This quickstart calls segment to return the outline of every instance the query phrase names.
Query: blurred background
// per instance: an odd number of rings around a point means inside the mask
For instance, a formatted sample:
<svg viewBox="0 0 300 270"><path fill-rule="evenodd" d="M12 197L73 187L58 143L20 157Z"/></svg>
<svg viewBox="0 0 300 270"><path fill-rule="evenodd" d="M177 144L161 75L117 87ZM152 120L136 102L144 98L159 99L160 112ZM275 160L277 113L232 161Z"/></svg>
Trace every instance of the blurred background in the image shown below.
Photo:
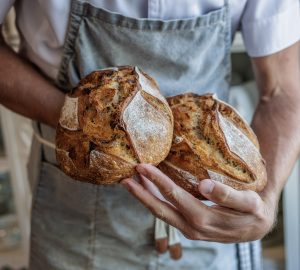
<svg viewBox="0 0 300 270"><path fill-rule="evenodd" d="M31 194L27 179L26 165L30 147L32 134L31 124L29 120L1 107L0 112L1 123L0 128L0 270L19 269L25 269L28 264L29 244ZM295 270L300 269L300 190L299 184L300 176L300 167L297 163L284 191L280 203L277 225L273 232L266 236L263 242L264 270ZM230 95L230 102L250 124L254 109L258 100L258 94L254 81L249 58L245 52L241 35L237 33L232 50L232 63L233 67L232 84ZM18 34L15 25L15 17L14 10L10 10L4 24L4 36L13 49L17 51L19 42Z"/></svg>

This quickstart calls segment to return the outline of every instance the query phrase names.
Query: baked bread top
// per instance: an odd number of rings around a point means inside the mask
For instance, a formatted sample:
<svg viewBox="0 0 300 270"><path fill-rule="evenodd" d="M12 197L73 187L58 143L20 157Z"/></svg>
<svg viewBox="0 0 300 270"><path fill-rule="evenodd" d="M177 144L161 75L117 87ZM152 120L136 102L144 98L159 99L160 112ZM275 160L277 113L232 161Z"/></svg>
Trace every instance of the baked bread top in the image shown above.
<svg viewBox="0 0 300 270"><path fill-rule="evenodd" d="M137 67L123 66L93 72L81 80L76 88L66 97L57 129L56 142L56 155L60 168L68 175L76 179L97 184L111 184L135 174L134 166L138 163L149 163L157 166L167 155L171 146L173 131L173 116L166 99L160 94L159 89L155 81Z"/></svg>
<svg viewBox="0 0 300 270"><path fill-rule="evenodd" d="M197 189L198 182L208 178L219 181L240 190L244 189L248 189L256 191L261 191L265 185L267 180L265 162L260 154L258 141L253 131L237 112L229 105L215 98L212 94L200 95L189 93L168 98L168 101L173 113L174 119L174 134L172 146L169 154L165 161L160 164L160 169L168 175L178 184L196 196L201 197Z"/></svg>

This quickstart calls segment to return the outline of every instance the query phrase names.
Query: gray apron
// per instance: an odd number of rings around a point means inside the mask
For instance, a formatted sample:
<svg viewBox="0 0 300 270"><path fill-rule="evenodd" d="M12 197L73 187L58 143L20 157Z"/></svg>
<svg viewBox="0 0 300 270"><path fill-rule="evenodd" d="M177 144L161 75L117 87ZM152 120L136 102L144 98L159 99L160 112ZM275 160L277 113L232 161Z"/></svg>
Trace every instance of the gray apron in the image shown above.
<svg viewBox="0 0 300 270"><path fill-rule="evenodd" d="M30 270L53 270L80 269L110 270L175 269L235 270L238 266L237 254L239 250L235 244L225 244L188 240L181 235L181 243L183 247L183 258L178 261L171 260L168 254L158 255L154 247L154 218L149 211L120 185L100 186L74 181L58 169L53 149L34 140L29 168L34 194L32 217ZM63 57L57 83L60 88L66 92L75 85L84 76L96 69L121 65L136 65L157 79L164 96L174 95L187 91L192 91L197 93L214 92L222 99L227 100L231 68L230 63L231 28L228 2L222 8L202 16L190 19L166 21L130 18L75 0L72 3L68 32L66 38ZM55 130L45 125L36 124L35 131L47 141L54 142Z"/></svg>

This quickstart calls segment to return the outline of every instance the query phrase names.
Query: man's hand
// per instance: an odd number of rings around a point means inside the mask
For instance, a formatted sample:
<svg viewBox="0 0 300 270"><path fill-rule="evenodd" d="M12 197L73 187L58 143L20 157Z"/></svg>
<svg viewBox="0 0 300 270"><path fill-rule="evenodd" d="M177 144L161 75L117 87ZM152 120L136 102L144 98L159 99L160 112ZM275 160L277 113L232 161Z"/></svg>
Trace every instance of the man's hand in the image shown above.
<svg viewBox="0 0 300 270"><path fill-rule="evenodd" d="M242 242L262 238L272 227L274 223L279 196L299 154L300 146L300 93L299 42L271 56L251 59L252 61L261 98L255 113L252 125L260 143L261 152L267 163L268 180L267 185L260 195L251 191L237 191L220 183L210 180L204 180L199 183L199 192L208 199L217 204L213 206L207 206L179 187L170 179L160 171L151 165L137 165L138 172L142 175L140 184L130 179L126 179L122 182L134 196L135 196L158 217L182 231L188 238L219 242Z"/></svg>
<svg viewBox="0 0 300 270"><path fill-rule="evenodd" d="M140 184L132 179L126 179L122 181L123 185L153 213L157 217L177 228L189 239L210 241L227 243L251 241L262 238L273 226L276 214L276 208L277 202L276 198L261 196L252 191L238 191L221 183L207 179L200 182L199 187L199 192L209 200L217 204L209 207L178 186L167 176L155 167L147 164L137 165L137 170L140 174Z"/></svg>

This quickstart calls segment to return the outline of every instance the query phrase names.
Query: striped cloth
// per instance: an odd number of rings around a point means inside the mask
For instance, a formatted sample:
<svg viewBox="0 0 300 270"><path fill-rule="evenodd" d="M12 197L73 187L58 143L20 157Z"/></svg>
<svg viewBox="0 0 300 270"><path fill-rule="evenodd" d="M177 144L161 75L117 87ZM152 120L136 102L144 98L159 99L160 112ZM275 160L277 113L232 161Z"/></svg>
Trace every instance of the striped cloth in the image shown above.
<svg viewBox="0 0 300 270"><path fill-rule="evenodd" d="M237 243L237 248L238 270L261 270L263 269L262 264L262 255L261 242L262 241L258 240L256 241L244 243Z"/></svg>
<svg viewBox="0 0 300 270"><path fill-rule="evenodd" d="M262 257L261 240L256 241L241 243L236 244L237 256L237 264L238 262L237 269L240 270L263 270L262 263ZM169 225L163 221L156 217L155 228L155 240L165 238L169 238L169 243L180 243L177 229ZM167 228L172 229L172 233L171 235L167 233Z"/></svg>

